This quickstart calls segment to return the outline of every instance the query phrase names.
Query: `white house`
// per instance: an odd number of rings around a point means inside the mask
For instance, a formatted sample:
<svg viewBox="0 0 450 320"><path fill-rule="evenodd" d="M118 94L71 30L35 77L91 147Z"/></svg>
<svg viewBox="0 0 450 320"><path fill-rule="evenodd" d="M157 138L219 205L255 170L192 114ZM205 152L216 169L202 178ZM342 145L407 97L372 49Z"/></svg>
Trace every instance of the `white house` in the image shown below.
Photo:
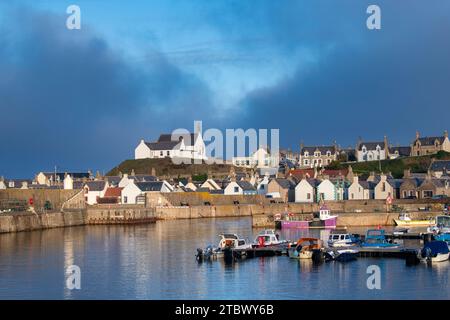
<svg viewBox="0 0 450 320"><path fill-rule="evenodd" d="M145 175L141 174L135 175L132 171L132 175L124 174L118 184L118 187L123 188L127 186L129 182L150 182L157 181L157 177L156 177L152 175Z"/></svg>
<svg viewBox="0 0 450 320"><path fill-rule="evenodd" d="M269 175L265 175L263 179L257 184L257 193L261 195L263 195L267 194L268 190L268 185L270 181L270 179Z"/></svg>
<svg viewBox="0 0 450 320"><path fill-rule="evenodd" d="M206 188L210 190L222 190L222 188L218 185L216 181L210 178L209 178L199 187L202 188Z"/></svg>
<svg viewBox="0 0 450 320"><path fill-rule="evenodd" d="M373 199L374 197L374 188L375 184L373 182L363 181L359 181L359 180L358 176L354 176L353 183L349 186L348 191L348 200L366 200Z"/></svg>
<svg viewBox="0 0 450 320"><path fill-rule="evenodd" d="M356 157L358 162L370 161L383 160L387 159L389 151L389 147L386 135L383 142L364 142L360 141L357 146L356 151Z"/></svg>
<svg viewBox="0 0 450 320"><path fill-rule="evenodd" d="M149 158L153 159L158 158L183 158L201 160L206 160L206 146L200 133L189 133L187 134L161 134L156 142L147 142L143 140L138 145L135 150L135 159L144 159Z"/></svg>
<svg viewBox="0 0 450 320"><path fill-rule="evenodd" d="M278 168L279 163L278 158L273 156L268 152L267 148L260 148L254 152L251 156L247 157L232 157L232 164L237 167L254 168L274 168L274 167Z"/></svg>
<svg viewBox="0 0 450 320"><path fill-rule="evenodd" d="M242 181L232 181L228 184L224 190L224 195L253 195L257 193L255 187L251 185L248 181L240 180Z"/></svg>
<svg viewBox="0 0 450 320"><path fill-rule="evenodd" d="M97 203L97 199L99 198L103 198L106 191L108 187L108 183L105 181L89 181L84 184L85 201L90 205L98 204Z"/></svg>
<svg viewBox="0 0 450 320"><path fill-rule="evenodd" d="M297 185L295 188L295 202L302 202L311 203L315 202L316 188L319 182L315 179L308 179L303 178Z"/></svg>
<svg viewBox="0 0 450 320"><path fill-rule="evenodd" d="M400 188L402 180L400 179L390 179L384 174L383 173L380 177L380 181L376 184L374 191L374 199L385 199L389 196L394 199L399 198Z"/></svg>
<svg viewBox="0 0 450 320"><path fill-rule="evenodd" d="M165 193L166 192L172 192L174 191L173 187L166 181L164 180L163 181L143 182L135 182L133 181L127 184L127 186L123 188L121 195L123 204L145 204L145 197L146 193L159 192Z"/></svg>
<svg viewBox="0 0 450 320"><path fill-rule="evenodd" d="M69 175L66 175L63 181L63 185L65 190L73 190L74 185L73 182L74 182L72 176L68 174Z"/></svg>
<svg viewBox="0 0 450 320"><path fill-rule="evenodd" d="M7 188L7 186L3 177L0 177L0 190L8 189Z"/></svg>
<svg viewBox="0 0 450 320"><path fill-rule="evenodd" d="M323 179L320 183L317 188L317 194L318 198L324 201L331 201L336 200L336 188L334 184L328 179Z"/></svg>

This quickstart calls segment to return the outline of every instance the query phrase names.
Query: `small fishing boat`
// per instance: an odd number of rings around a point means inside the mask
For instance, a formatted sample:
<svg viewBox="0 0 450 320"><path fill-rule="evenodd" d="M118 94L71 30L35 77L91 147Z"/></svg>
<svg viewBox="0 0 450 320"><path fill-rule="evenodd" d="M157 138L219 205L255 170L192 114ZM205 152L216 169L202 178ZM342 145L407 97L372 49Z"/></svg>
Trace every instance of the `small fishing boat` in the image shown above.
<svg viewBox="0 0 450 320"><path fill-rule="evenodd" d="M448 260L450 255L450 251L446 242L444 241L430 241L432 242L427 242L422 249L419 254L419 259L429 262L441 262L446 261Z"/></svg>
<svg viewBox="0 0 450 320"><path fill-rule="evenodd" d="M297 242L295 246L288 249L288 256L293 259L312 259L314 252L321 253L322 245L322 240L315 238L300 238Z"/></svg>
<svg viewBox="0 0 450 320"><path fill-rule="evenodd" d="M207 260L211 260L215 259L219 256L222 256L226 250L233 249L243 249L252 248L251 244L247 243L247 241L236 234L219 234L220 239L218 247L213 247L212 245L208 245L205 249L199 248L197 250L196 259L200 262Z"/></svg>
<svg viewBox="0 0 450 320"><path fill-rule="evenodd" d="M260 232L256 237L253 244L253 247L263 247L274 246L287 245L289 241L285 240L281 240L280 241L279 236L274 230L268 229Z"/></svg>
<svg viewBox="0 0 450 320"><path fill-rule="evenodd" d="M396 248L400 247L400 245L395 243L388 242L386 239L385 234L385 230L381 229L371 229L367 230L366 235L364 240L361 244L360 246L362 247L379 248Z"/></svg>
<svg viewBox="0 0 450 320"><path fill-rule="evenodd" d="M296 228L300 229L311 228L335 228L337 224L337 220L338 216L336 215L331 215L330 209L325 204L320 207L319 212L314 214L314 218L311 220L295 220L294 215L290 214L285 215L285 220L277 220L278 225L281 225L281 228Z"/></svg>
<svg viewBox="0 0 450 320"><path fill-rule="evenodd" d="M329 247L345 247L354 246L358 244L359 243L359 239L353 235L341 230L334 230L329 236L328 241L327 243Z"/></svg>
<svg viewBox="0 0 450 320"><path fill-rule="evenodd" d="M433 218L423 219L419 219L413 220L408 213L401 213L398 219L394 219L395 224L398 226L430 226L435 224L435 219Z"/></svg>

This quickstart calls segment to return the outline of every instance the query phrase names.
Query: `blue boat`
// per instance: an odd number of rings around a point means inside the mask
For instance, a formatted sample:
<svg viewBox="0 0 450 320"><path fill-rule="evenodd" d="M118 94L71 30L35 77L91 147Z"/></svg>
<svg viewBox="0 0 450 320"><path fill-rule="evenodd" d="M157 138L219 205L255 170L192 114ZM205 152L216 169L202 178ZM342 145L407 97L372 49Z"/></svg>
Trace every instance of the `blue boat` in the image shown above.
<svg viewBox="0 0 450 320"><path fill-rule="evenodd" d="M401 245L395 243L391 243L386 240L385 234L385 230L381 229L369 229L366 234L364 241L361 243L361 247L385 248L397 248Z"/></svg>
<svg viewBox="0 0 450 320"><path fill-rule="evenodd" d="M446 242L442 241L432 241L427 243L426 243L420 253L420 257L418 258L421 258L426 261L437 262L447 261L449 259L450 251Z"/></svg>

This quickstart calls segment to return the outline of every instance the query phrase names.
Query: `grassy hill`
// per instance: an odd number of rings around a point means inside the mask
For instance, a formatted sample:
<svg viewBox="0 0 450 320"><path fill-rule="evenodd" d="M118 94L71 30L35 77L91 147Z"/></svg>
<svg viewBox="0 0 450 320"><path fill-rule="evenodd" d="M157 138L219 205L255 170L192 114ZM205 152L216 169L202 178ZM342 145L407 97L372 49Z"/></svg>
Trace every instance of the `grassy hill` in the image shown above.
<svg viewBox="0 0 450 320"><path fill-rule="evenodd" d="M228 175L232 166L233 165L221 164L214 164L210 165L206 164L182 164L178 165L173 163L170 159L166 158L164 159L150 159L126 160L111 170L107 175L117 175L121 172L130 174L133 169L136 174L152 174L152 169L154 169L157 176L184 177L192 176L194 180L204 180L209 172L215 177L222 177ZM234 167L236 172L243 172L242 168Z"/></svg>
<svg viewBox="0 0 450 320"><path fill-rule="evenodd" d="M436 154L427 156L423 156L411 157L389 160L376 161L352 163L347 163L336 162L331 164L328 168L333 169L342 169L348 167L349 164L352 166L354 172L363 175L368 175L371 171L378 172L391 172L394 178L401 178L405 169L411 169L411 172L416 173L426 173L430 164L432 159L443 160L450 160L450 153L441 151Z"/></svg>

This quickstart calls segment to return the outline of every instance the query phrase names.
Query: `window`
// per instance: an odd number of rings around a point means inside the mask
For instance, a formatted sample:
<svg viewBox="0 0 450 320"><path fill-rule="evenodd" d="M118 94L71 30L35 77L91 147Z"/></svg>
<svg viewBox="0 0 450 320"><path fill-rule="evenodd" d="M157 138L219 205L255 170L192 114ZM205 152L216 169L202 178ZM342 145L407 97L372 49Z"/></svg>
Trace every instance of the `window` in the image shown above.
<svg viewBox="0 0 450 320"><path fill-rule="evenodd" d="M160 151L160 155L162 158L163 155L163 151Z"/></svg>
<svg viewBox="0 0 450 320"><path fill-rule="evenodd" d="M362 152L365 153L367 152L367 149L364 145L362 148Z"/></svg>
<svg viewBox="0 0 450 320"><path fill-rule="evenodd" d="M424 192L423 190L423 198L429 198L433 197L433 191L429 190L425 190Z"/></svg>
<svg viewBox="0 0 450 320"><path fill-rule="evenodd" d="M331 152L329 151L328 150L326 154L329 158L331 156Z"/></svg>
<svg viewBox="0 0 450 320"><path fill-rule="evenodd" d="M304 154L305 157L308 157L309 156L309 152L307 151L305 151Z"/></svg>
<svg viewBox="0 0 450 320"><path fill-rule="evenodd" d="M239 191L239 187L234 187L234 193L238 193Z"/></svg>
<svg viewBox="0 0 450 320"><path fill-rule="evenodd" d="M354 193L351 193L351 199L354 199Z"/></svg>
<svg viewBox="0 0 450 320"><path fill-rule="evenodd" d="M384 192L386 191L386 184L384 181L382 184L382 189L381 187L383 193Z"/></svg>
<svg viewBox="0 0 450 320"><path fill-rule="evenodd" d="M309 165L309 160L307 159L304 160L304 165Z"/></svg>
<svg viewBox="0 0 450 320"><path fill-rule="evenodd" d="M314 153L314 155L315 157L319 157L321 155L320 151L318 151Z"/></svg>
<svg viewBox="0 0 450 320"><path fill-rule="evenodd" d="M407 197L407 193L405 190L403 193L403 197L406 198Z"/></svg>
<svg viewBox="0 0 450 320"><path fill-rule="evenodd" d="M167 156L170 156L170 151L167 151L166 155L167 153Z"/></svg>
<svg viewBox="0 0 450 320"><path fill-rule="evenodd" d="M331 164L331 159L327 159L327 164Z"/></svg>
<svg viewBox="0 0 450 320"><path fill-rule="evenodd" d="M126 196L124 196L124 203L128 203L128 197Z"/></svg>
<svg viewBox="0 0 450 320"><path fill-rule="evenodd" d="M310 200L311 198L311 194L309 193L307 193L307 199Z"/></svg>

